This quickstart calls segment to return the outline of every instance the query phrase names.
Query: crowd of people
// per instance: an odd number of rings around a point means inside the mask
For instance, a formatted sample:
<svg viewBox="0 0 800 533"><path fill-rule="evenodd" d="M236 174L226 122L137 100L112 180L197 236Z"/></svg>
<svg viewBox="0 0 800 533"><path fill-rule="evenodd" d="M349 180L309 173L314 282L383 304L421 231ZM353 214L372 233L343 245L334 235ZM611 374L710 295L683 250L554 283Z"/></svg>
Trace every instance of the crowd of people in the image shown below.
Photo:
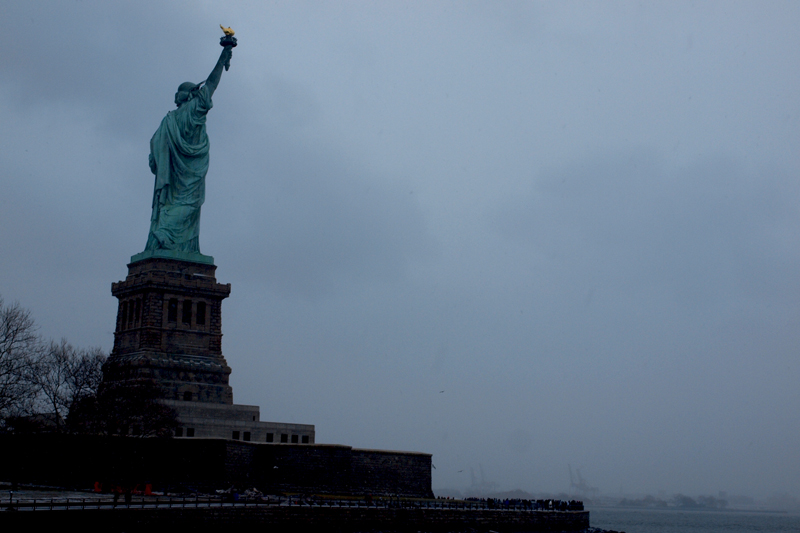
<svg viewBox="0 0 800 533"><path fill-rule="evenodd" d="M486 508L493 509L514 509L537 510L562 511L584 511L584 506L582 501L572 500L566 501L562 500L546 499L528 500L530 499L515 499L475 498L465 498L466 501L482 503Z"/></svg>

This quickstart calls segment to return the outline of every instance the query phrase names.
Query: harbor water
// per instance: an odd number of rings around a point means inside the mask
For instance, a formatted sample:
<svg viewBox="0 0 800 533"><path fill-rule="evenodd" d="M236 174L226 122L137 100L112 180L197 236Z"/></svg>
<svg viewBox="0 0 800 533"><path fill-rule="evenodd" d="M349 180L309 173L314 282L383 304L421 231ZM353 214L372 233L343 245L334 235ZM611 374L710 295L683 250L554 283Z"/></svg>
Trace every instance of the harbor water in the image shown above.
<svg viewBox="0 0 800 533"><path fill-rule="evenodd" d="M605 530L622 531L626 533L781 533L800 533L800 514L768 512L706 511L694 511L598 508L589 508L591 526Z"/></svg>

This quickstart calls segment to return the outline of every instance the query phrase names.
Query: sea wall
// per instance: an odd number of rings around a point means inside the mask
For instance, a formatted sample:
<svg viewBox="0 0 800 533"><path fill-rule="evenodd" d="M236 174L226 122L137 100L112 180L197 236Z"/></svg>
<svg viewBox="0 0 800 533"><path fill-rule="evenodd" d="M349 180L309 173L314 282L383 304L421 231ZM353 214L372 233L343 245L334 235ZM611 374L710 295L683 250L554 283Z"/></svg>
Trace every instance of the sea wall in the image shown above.
<svg viewBox="0 0 800 533"><path fill-rule="evenodd" d="M169 509L124 509L110 510L11 512L0 513L0 526L9 531L59 529L103 530L115 531L144 529L151 533L182 531L215 532L232 528L268 528L272 532L296 531L301 530L350 533L372 531L395 532L448 532L470 530L478 532L494 531L501 533L582 531L589 527L589 512L516 511L486 510L362 508L284 507L240 507Z"/></svg>
<svg viewBox="0 0 800 533"><path fill-rule="evenodd" d="M318 444L310 445L271 445L226 441L227 471L230 475L230 481L242 487L253 485L263 491L316 493L393 495L428 498L433 496L431 488L431 455L422 453L358 449L347 446Z"/></svg>
<svg viewBox="0 0 800 533"><path fill-rule="evenodd" d="M131 486L149 484L156 490L210 491L235 485L240 488L256 487L264 493L288 492L362 495L366 494L414 497L431 497L431 455L422 453L356 449L344 445L255 443L220 439L170 439L53 435L0 435L0 456L11 459L0 462L0 480L81 488L91 486L96 482Z"/></svg>

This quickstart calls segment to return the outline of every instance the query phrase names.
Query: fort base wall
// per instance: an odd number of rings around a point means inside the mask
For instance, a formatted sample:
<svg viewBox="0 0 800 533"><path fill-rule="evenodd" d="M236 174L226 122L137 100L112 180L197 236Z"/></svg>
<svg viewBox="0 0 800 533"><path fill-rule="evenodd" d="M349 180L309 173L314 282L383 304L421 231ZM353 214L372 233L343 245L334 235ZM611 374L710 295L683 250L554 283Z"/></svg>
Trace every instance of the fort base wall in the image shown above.
<svg viewBox="0 0 800 533"><path fill-rule="evenodd" d="M164 439L50 434L46 435L0 435L0 454L14 460L0 462L0 480L55 485L64 487L87 488L97 482L130 486L151 484L155 490L211 491L236 485L240 489L255 487L266 493L294 492L311 494L382 495L413 497L431 497L431 454L357 449L348 446L319 444L268 444L216 439Z"/></svg>

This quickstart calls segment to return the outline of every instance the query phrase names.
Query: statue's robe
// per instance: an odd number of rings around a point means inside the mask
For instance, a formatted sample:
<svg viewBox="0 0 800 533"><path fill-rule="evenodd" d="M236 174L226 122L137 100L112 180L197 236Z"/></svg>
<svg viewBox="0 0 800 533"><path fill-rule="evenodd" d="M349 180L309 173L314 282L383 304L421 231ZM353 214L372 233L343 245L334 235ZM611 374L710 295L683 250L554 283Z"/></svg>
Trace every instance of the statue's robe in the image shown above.
<svg viewBox="0 0 800 533"><path fill-rule="evenodd" d="M206 130L206 115L213 105L208 89L204 86L192 93L191 99L181 104L179 108L168 113L153 136L150 143L150 167L155 177L150 232L145 250L163 249L199 253L199 236L200 210L205 198L205 179L209 163L209 142Z"/></svg>

